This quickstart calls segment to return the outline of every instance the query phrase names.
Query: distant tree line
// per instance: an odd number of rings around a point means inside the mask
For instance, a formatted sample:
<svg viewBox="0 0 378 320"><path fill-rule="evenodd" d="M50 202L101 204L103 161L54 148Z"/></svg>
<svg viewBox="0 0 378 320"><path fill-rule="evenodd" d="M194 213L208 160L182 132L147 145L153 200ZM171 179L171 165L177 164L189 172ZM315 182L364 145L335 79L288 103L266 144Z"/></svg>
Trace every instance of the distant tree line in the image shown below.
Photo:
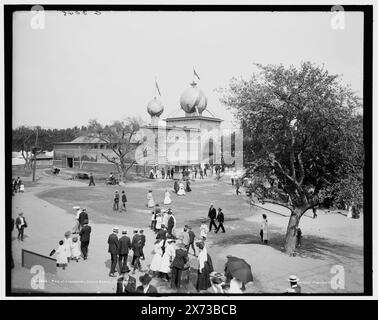
<svg viewBox="0 0 378 320"><path fill-rule="evenodd" d="M21 126L12 130L12 151L14 152L31 151L31 149L37 142L37 146L43 151L52 151L54 143L61 142L69 142L82 135L86 135L88 129L86 126L69 128L63 129L46 129L39 127L33 127Z"/></svg>

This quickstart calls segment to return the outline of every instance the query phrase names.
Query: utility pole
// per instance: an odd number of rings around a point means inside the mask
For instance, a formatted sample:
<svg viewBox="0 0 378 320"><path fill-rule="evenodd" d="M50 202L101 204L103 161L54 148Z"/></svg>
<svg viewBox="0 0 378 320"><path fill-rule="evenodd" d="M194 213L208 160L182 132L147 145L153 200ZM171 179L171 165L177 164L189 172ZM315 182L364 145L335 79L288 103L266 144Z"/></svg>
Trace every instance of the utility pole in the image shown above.
<svg viewBox="0 0 378 320"><path fill-rule="evenodd" d="M36 134L35 145L33 149L32 148L33 154L33 162L34 160L33 167L33 176L32 181L35 182L36 165L37 146L38 138L38 126L36 129Z"/></svg>

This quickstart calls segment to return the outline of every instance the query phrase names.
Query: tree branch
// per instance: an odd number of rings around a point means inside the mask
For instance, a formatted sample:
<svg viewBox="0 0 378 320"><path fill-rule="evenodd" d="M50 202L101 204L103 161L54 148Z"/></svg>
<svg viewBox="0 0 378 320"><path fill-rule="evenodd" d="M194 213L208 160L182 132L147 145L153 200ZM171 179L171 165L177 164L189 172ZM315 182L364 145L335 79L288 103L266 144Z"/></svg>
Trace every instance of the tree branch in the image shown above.
<svg viewBox="0 0 378 320"><path fill-rule="evenodd" d="M291 211L293 211L293 206L291 206L288 204L283 203L276 200L270 199L263 199L263 200L265 203L269 203L279 205L288 209Z"/></svg>
<svg viewBox="0 0 378 320"><path fill-rule="evenodd" d="M297 157L298 157L299 171L300 174L299 179L299 185L301 186L303 182L304 178L304 166L302 160L302 155L301 157L302 152L300 152Z"/></svg>

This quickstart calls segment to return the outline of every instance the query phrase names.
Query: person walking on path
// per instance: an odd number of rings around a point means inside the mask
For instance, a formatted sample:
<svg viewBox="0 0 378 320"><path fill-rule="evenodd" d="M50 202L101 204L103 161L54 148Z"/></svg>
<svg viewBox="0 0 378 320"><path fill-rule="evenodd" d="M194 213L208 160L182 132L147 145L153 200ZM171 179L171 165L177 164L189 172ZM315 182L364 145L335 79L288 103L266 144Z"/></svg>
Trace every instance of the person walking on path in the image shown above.
<svg viewBox="0 0 378 320"><path fill-rule="evenodd" d="M62 267L62 268L64 271L67 265L67 257L65 245L63 240L60 240L58 249L55 251L56 257L56 263L58 267Z"/></svg>
<svg viewBox="0 0 378 320"><path fill-rule="evenodd" d="M114 227L113 230L112 234L109 235L108 240L108 252L110 253L111 257L111 265L110 269L109 276L113 277L117 276L115 274L117 263L118 256L117 258L119 243L118 237L117 235L119 230L118 227Z"/></svg>
<svg viewBox="0 0 378 320"><path fill-rule="evenodd" d="M207 235L209 231L209 228L206 223L206 219L204 219L203 218L202 223L200 227L200 236L201 240L205 241L207 239Z"/></svg>
<svg viewBox="0 0 378 320"><path fill-rule="evenodd" d="M127 198L125 191L123 189L121 198L122 202L122 206L121 210L126 212L127 210L126 206Z"/></svg>
<svg viewBox="0 0 378 320"><path fill-rule="evenodd" d="M72 242L71 233L70 231L66 231L64 235L64 243L65 251L67 258L67 262L70 262L71 256L71 248Z"/></svg>
<svg viewBox="0 0 378 320"><path fill-rule="evenodd" d="M87 214L86 208L83 208L80 213L79 216L79 220L80 230L83 226L85 221L89 221L88 212Z"/></svg>
<svg viewBox="0 0 378 320"><path fill-rule="evenodd" d="M186 224L183 230L182 237L182 242L185 246L188 252L190 239L188 231L188 227Z"/></svg>
<svg viewBox="0 0 378 320"><path fill-rule="evenodd" d="M76 207L76 212L75 221L75 225L72 230L72 234L79 234L80 230L80 226L79 219L81 211L80 207Z"/></svg>
<svg viewBox="0 0 378 320"><path fill-rule="evenodd" d="M91 185L95 186L94 178L92 173L90 173L89 178L90 182L89 180L89 186L93 186Z"/></svg>
<svg viewBox="0 0 378 320"><path fill-rule="evenodd" d="M200 292L204 290L208 290L211 286L210 275L211 272L213 272L213 267L211 259L207 252L207 250L205 244L201 241L202 242L197 242L196 244L200 251L198 257L198 274L196 286L197 291Z"/></svg>
<svg viewBox="0 0 378 320"><path fill-rule="evenodd" d="M268 223L267 216L266 214L262 214L262 217L263 219L260 225L260 234L261 240L264 244L268 244Z"/></svg>
<svg viewBox="0 0 378 320"><path fill-rule="evenodd" d="M18 231L18 239L19 241L23 241L24 239L24 230L27 226L27 224L22 212L20 212L18 217L16 219L16 227Z"/></svg>
<svg viewBox="0 0 378 320"><path fill-rule="evenodd" d="M171 265L173 260L175 256L175 252L174 239L170 238L167 234L167 236L162 242L162 247L161 245L163 255L162 258L159 269L158 269L162 274L163 279L164 281L168 281L170 280L169 273L171 270Z"/></svg>
<svg viewBox="0 0 378 320"><path fill-rule="evenodd" d="M169 207L168 211L168 215L169 215L167 228L168 230L168 234L172 236L174 236L174 229L176 224L176 220L171 209Z"/></svg>
<svg viewBox="0 0 378 320"><path fill-rule="evenodd" d="M88 256L88 248L90 240L91 227L88 224L88 220L85 220L82 228L79 235L80 235L80 241L81 251L83 255L83 259L86 260Z"/></svg>
<svg viewBox="0 0 378 320"><path fill-rule="evenodd" d="M71 248L71 260L76 260L74 261L79 262L81 255L81 251L79 245L78 239L76 236L72 238Z"/></svg>
<svg viewBox="0 0 378 320"><path fill-rule="evenodd" d="M119 202L120 198L118 190L116 190L115 193L113 203L113 211L118 211L119 209Z"/></svg>
<svg viewBox="0 0 378 320"><path fill-rule="evenodd" d="M145 245L146 241L146 236L144 235L144 231L142 228L140 231L139 229L140 239L140 254L141 252L140 258L141 260L145 260L145 257L143 249Z"/></svg>
<svg viewBox="0 0 378 320"><path fill-rule="evenodd" d="M297 228L296 235L296 247L300 248L299 247L301 246L302 238L302 232L300 228Z"/></svg>
<svg viewBox="0 0 378 320"><path fill-rule="evenodd" d="M186 265L189 260L188 255L185 249L185 245L181 243L179 245L178 243L178 248L175 252L175 256L172 263L172 271L171 288L176 289L180 289L181 285L181 278L182 272Z"/></svg>
<svg viewBox="0 0 378 320"><path fill-rule="evenodd" d="M153 277L157 277L158 275L162 259L163 253L162 247L164 243L164 240L160 239L157 239L154 244L153 255L153 257L150 266L150 271L152 272L153 276Z"/></svg>
<svg viewBox="0 0 378 320"><path fill-rule="evenodd" d="M131 248L131 241L129 237L127 235L127 231L123 229L121 238L119 239L118 258L119 266L119 270L121 270L127 266L127 260L129 252L129 251Z"/></svg>
<svg viewBox="0 0 378 320"><path fill-rule="evenodd" d="M215 229L214 231L216 231L218 227L215 222L216 216L217 215L216 210L213 205L214 204L211 204L209 209L208 216L209 220L210 218L209 231L211 231L212 227L213 225Z"/></svg>
<svg viewBox="0 0 378 320"><path fill-rule="evenodd" d="M216 220L217 218L218 223L218 227L215 232L216 233L218 233L219 230L222 229L222 232L225 233L225 230L223 225L224 221L224 215L221 208L218 208L218 214Z"/></svg>
<svg viewBox="0 0 378 320"><path fill-rule="evenodd" d="M132 261L133 269L132 274L135 274L135 271L138 269L141 273L141 265L140 258L142 254L142 251L140 235L136 238L136 240L133 245L132 243L133 257Z"/></svg>
<svg viewBox="0 0 378 320"><path fill-rule="evenodd" d="M240 187L240 183L239 178L236 178L235 181L236 195L237 195L241 194L240 189L239 191Z"/></svg>
<svg viewBox="0 0 378 320"><path fill-rule="evenodd" d="M164 205L168 205L171 204L172 201L170 195L169 191L166 189L165 193L164 202L163 201Z"/></svg>
<svg viewBox="0 0 378 320"><path fill-rule="evenodd" d="M192 231L192 227L188 226L189 242L189 243L187 251L189 255L189 250L191 246L192 250L193 248L194 256L196 256L196 252L194 244L195 236L194 232Z"/></svg>
<svg viewBox="0 0 378 320"><path fill-rule="evenodd" d="M154 208L155 206L155 204L152 193L152 190L149 190L147 194L147 207L150 208Z"/></svg>

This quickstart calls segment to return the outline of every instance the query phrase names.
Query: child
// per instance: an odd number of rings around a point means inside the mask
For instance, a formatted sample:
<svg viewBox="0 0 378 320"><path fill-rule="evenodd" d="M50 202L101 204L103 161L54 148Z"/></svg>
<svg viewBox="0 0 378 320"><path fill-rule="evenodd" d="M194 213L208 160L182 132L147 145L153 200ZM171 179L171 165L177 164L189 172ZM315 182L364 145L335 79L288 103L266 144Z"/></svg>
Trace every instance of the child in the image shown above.
<svg viewBox="0 0 378 320"><path fill-rule="evenodd" d="M301 246L302 232L300 228L297 229L296 238L297 238L296 241L296 246L299 247Z"/></svg>
<svg viewBox="0 0 378 320"><path fill-rule="evenodd" d="M209 230L209 229L206 223L206 220L203 220L201 225L200 228L200 237L205 241L207 238L207 234Z"/></svg>
<svg viewBox="0 0 378 320"><path fill-rule="evenodd" d="M55 253L56 253L57 261L57 266L59 267L61 266L64 271L67 265L67 259L66 248L63 240L60 240L59 242L59 246Z"/></svg>
<svg viewBox="0 0 378 320"><path fill-rule="evenodd" d="M155 212L156 211L152 211L151 214L152 214L151 219L151 227L150 225L151 230L155 230L156 221Z"/></svg>
<svg viewBox="0 0 378 320"><path fill-rule="evenodd" d="M73 237L71 245L71 259L76 261L77 263L79 260L81 255L81 251L79 245L78 239L77 237Z"/></svg>

